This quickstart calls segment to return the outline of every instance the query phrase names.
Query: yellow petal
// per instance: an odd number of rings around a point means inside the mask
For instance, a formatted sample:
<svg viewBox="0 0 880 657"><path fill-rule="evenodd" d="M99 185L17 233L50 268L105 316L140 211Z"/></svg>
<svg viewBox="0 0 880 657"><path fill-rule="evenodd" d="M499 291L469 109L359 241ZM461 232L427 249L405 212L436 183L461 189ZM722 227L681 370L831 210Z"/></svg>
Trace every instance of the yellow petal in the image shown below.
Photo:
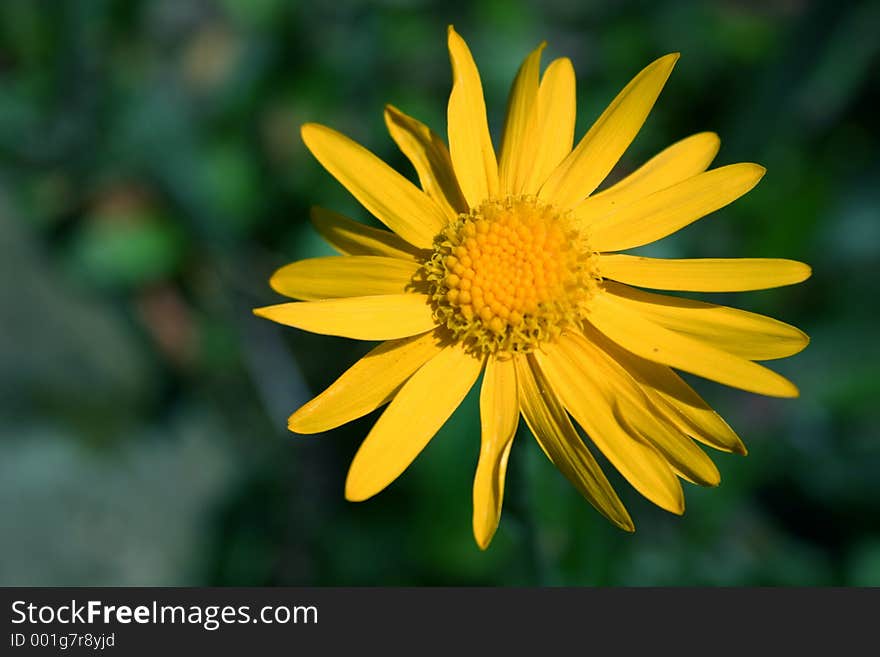
<svg viewBox="0 0 880 657"><path fill-rule="evenodd" d="M680 54L674 53L660 58L641 71L617 96L590 129L572 152L557 168L541 188L539 195L541 199L564 208L573 208L596 189L612 169L640 129L670 74Z"/></svg>
<svg viewBox="0 0 880 657"><path fill-rule="evenodd" d="M674 332L648 319L645 315L633 310L613 295L601 292L591 299L589 321L604 334L624 348L644 358L671 366L726 385L769 396L794 397L798 395L797 387L780 375L751 361L738 357L697 340Z"/></svg>
<svg viewBox="0 0 880 657"><path fill-rule="evenodd" d="M676 472L691 482L706 486L716 486L720 480L718 469L709 457L682 431L677 423L670 421L661 405L666 403L647 394L636 377L636 373L629 370L626 359L620 358L621 354L628 354L589 326L589 332L585 335L568 331L559 341L560 350L574 362L580 364L586 375L592 375L596 385L604 389L607 400L614 405L622 428L632 437L646 442L653 446Z"/></svg>
<svg viewBox="0 0 880 657"><path fill-rule="evenodd" d="M349 501L363 501L378 493L396 479L412 462L460 404L478 377L483 363L457 345L444 348L409 378L380 417L360 447L351 465L346 482L345 495Z"/></svg>
<svg viewBox="0 0 880 657"><path fill-rule="evenodd" d="M441 351L441 346L434 331L417 336L385 342L376 347L358 361L325 390L291 415L288 421L288 428L295 433L312 434L329 430L363 416L391 400L407 379L425 363Z"/></svg>
<svg viewBox="0 0 880 657"><path fill-rule="evenodd" d="M431 248L434 238L447 223L446 216L431 198L369 151L347 137L325 126L310 123L302 126L301 131L303 141L319 162L372 214L408 242L419 248Z"/></svg>
<svg viewBox="0 0 880 657"><path fill-rule="evenodd" d="M327 242L340 253L348 255L376 255L413 260L420 255L419 250L392 232L367 226L335 212L314 206L311 210L311 219L316 229Z"/></svg>
<svg viewBox="0 0 880 657"><path fill-rule="evenodd" d="M675 232L700 218L725 206L749 191L756 185L765 172L764 167L749 163L739 163L710 170L642 198L608 215L590 226L590 244L596 251L618 251L648 244Z"/></svg>
<svg viewBox="0 0 880 657"><path fill-rule="evenodd" d="M389 105L385 110L385 122L391 136L401 150L411 162L416 171L422 188L437 204L449 218L455 218L459 213L466 212L468 208L455 177L449 152L442 138L424 124Z"/></svg>
<svg viewBox="0 0 880 657"><path fill-rule="evenodd" d="M535 351L535 356L553 391L595 444L617 470L645 497L666 510L679 514L684 512L684 497L679 481L668 465L653 447L635 438L627 432L618 417L634 409L620 407L622 400L617 398L617 391L606 378L614 372L575 342L560 340L556 345L546 346L543 351Z"/></svg>
<svg viewBox="0 0 880 657"><path fill-rule="evenodd" d="M733 308L683 298L651 293L610 281L604 281L604 288L622 303L654 322L666 328L698 339L720 349L750 360L770 360L790 356L803 350L809 342L808 336L795 327L780 321L758 314Z"/></svg>
<svg viewBox="0 0 880 657"><path fill-rule="evenodd" d="M496 196L498 189L498 166L488 127L482 85L477 67L464 40L449 25L448 44L453 75L453 85L447 109L449 148L455 172L464 196L470 207L477 207L488 198Z"/></svg>
<svg viewBox="0 0 880 657"><path fill-rule="evenodd" d="M716 449L745 455L747 451L741 440L729 426L695 391L667 366L641 358L619 347L593 329L587 335L592 340L624 367L627 371L641 386L645 394L664 417L681 431Z"/></svg>
<svg viewBox="0 0 880 657"><path fill-rule="evenodd" d="M534 162L537 115L537 100L539 84L541 54L547 43L541 43L523 62L513 83L508 101L499 165L499 183L503 194L516 195L520 194Z"/></svg>
<svg viewBox="0 0 880 657"><path fill-rule="evenodd" d="M757 258L721 259L716 258L696 259L658 259L620 254L601 254L598 260L599 271L603 277L632 285L658 289L711 292L727 292L765 289L800 283L811 275L810 267L800 262L784 259Z"/></svg>
<svg viewBox="0 0 880 657"><path fill-rule="evenodd" d="M636 170L609 188L589 197L574 209L574 215L577 219L588 224L643 197L689 178L706 170L719 151L720 141L717 135L711 132L703 132L688 137L673 144L662 151Z"/></svg>
<svg viewBox="0 0 880 657"><path fill-rule="evenodd" d="M593 506L615 525L627 531L634 531L634 526L628 513L598 464L578 434L561 404L553 393L547 380L533 356L516 355L515 360L520 407L530 429L547 456L562 473Z"/></svg>
<svg viewBox="0 0 880 657"><path fill-rule="evenodd" d="M521 191L525 194L536 194L553 171L572 150L576 115L576 86L574 70L570 60L566 58L560 58L553 61L546 69L538 89L537 120L535 135L534 159L525 185Z"/></svg>
<svg viewBox="0 0 880 657"><path fill-rule="evenodd" d="M332 256L328 257L306 259L289 264L277 270L270 279L270 285L275 291L288 297L305 300L405 293L413 285L412 280L421 267L416 261L379 256Z"/></svg>
<svg viewBox="0 0 880 657"><path fill-rule="evenodd" d="M473 485L473 530L476 541L481 549L486 549L495 533L501 513L507 464L510 450L517 427L519 416L515 367L512 359L502 360L491 357L487 360L480 396L481 432L481 449Z"/></svg>
<svg viewBox="0 0 880 657"><path fill-rule="evenodd" d="M363 340L390 340L423 333L434 328L435 323L427 295L406 293L402 294L355 297L286 303L254 309L254 314L282 324L317 333Z"/></svg>

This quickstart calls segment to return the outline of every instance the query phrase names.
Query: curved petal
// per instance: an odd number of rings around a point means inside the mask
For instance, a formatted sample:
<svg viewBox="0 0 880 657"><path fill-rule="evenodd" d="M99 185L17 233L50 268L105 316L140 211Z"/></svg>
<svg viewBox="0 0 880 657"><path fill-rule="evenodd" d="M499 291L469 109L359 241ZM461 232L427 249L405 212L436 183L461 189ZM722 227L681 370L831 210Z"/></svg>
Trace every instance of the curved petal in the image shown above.
<svg viewBox="0 0 880 657"><path fill-rule="evenodd" d="M574 216L579 220L588 224L645 196L668 187L705 171L709 166L719 150L721 139L713 132L703 132L688 137L673 144L662 151L636 170L609 188L589 197L574 209Z"/></svg>
<svg viewBox="0 0 880 657"><path fill-rule="evenodd" d="M405 114L389 104L385 110L385 122L390 135L405 156L409 159L416 171L423 190L431 197L450 219L454 219L459 213L467 212L468 208L455 177L449 152L441 137L421 122Z"/></svg>
<svg viewBox="0 0 880 657"><path fill-rule="evenodd" d="M672 186L644 197L620 209L591 225L589 235L591 247L599 252L616 251L633 248L654 242L727 205L752 189L765 173L765 169L757 164L740 163L717 168L697 175Z"/></svg>
<svg viewBox="0 0 880 657"><path fill-rule="evenodd" d="M598 345L623 367L638 383L645 394L664 417L682 432L709 446L722 451L747 455L747 449L738 436L720 416L686 383L668 366L643 359L620 347L591 327L585 327L589 339Z"/></svg>
<svg viewBox="0 0 880 657"><path fill-rule="evenodd" d="M363 340L388 340L411 336L429 331L437 326L427 295L406 293L402 294L355 297L286 303L254 309L254 314L282 324L317 333Z"/></svg>
<svg viewBox="0 0 880 657"><path fill-rule="evenodd" d="M808 336L794 326L762 315L729 307L682 298L648 292L610 281L603 283L606 292L614 295L617 301L666 328L698 339L720 349L749 360L770 360L790 356L802 351L809 342Z"/></svg>
<svg viewBox="0 0 880 657"><path fill-rule="evenodd" d="M471 208L477 207L486 199L496 196L498 189L498 171L497 162L488 127L485 102L479 73L465 41L449 25L448 34L448 45L453 74L453 85L447 109L449 149L457 179L466 200Z"/></svg>
<svg viewBox="0 0 880 657"><path fill-rule="evenodd" d="M302 126L301 133L303 141L318 161L369 211L387 226L411 244L420 248L431 248L435 237L447 223L446 215L426 194L368 150L335 130L318 124L309 123Z"/></svg>
<svg viewBox="0 0 880 657"><path fill-rule="evenodd" d="M723 384L764 395L782 397L798 397L798 390L792 383L780 375L751 361L738 357L697 340L674 332L650 320L644 315L634 311L611 294L599 293L591 301L588 318L591 324L622 347L644 358L671 366Z"/></svg>
<svg viewBox="0 0 880 657"><path fill-rule="evenodd" d="M512 359L500 360L491 356L487 361L480 396L481 432L481 449L473 485L473 530L476 541L481 549L487 549L497 528L501 512L507 463L519 418L519 411L515 368Z"/></svg>
<svg viewBox="0 0 880 657"><path fill-rule="evenodd" d="M509 95L499 162L499 185L503 194L512 195L520 194L534 161L536 143L537 103L540 73L540 59L547 42L542 42L523 62L514 81Z"/></svg>
<svg viewBox="0 0 880 657"><path fill-rule="evenodd" d="M527 181L522 190L524 194L535 195L553 171L572 150L576 116L576 87L575 74L571 61L567 58L560 58L553 61L547 68L539 85L537 107L537 121L533 161L528 176Z"/></svg>
<svg viewBox="0 0 880 657"><path fill-rule="evenodd" d="M559 343L560 350L575 363L579 364L583 373L592 377L596 386L603 388L608 401L618 406L621 427L634 438L649 443L672 466L673 470L691 482L706 486L716 486L720 481L719 471L710 458L675 423L671 422L658 403L645 392L635 376L618 357L621 350L594 330L586 335L570 332L562 336Z"/></svg>
<svg viewBox="0 0 880 657"><path fill-rule="evenodd" d="M420 335L382 343L359 360L324 391L298 409L288 420L288 428L295 433L312 434L329 430L363 416L390 401L412 374L442 350L434 331Z"/></svg>
<svg viewBox="0 0 880 657"><path fill-rule="evenodd" d="M412 260L420 256L419 250L392 232L368 226L337 213L320 207L312 207L310 215L313 224L322 237L337 251L346 255L369 255L384 256Z"/></svg>
<svg viewBox="0 0 880 657"><path fill-rule="evenodd" d="M289 297L304 300L376 295L401 294L407 291L421 266L416 261L378 256L333 256L307 259L291 263L277 270L270 279L270 285L277 292Z"/></svg>
<svg viewBox="0 0 880 657"><path fill-rule="evenodd" d="M349 501L363 501L380 492L398 477L417 456L460 404L478 377L483 363L457 345L444 348L433 358L427 362L405 383L376 423L354 457L346 480L345 495Z"/></svg>
<svg viewBox="0 0 880 657"><path fill-rule="evenodd" d="M641 71L618 95L592 126L572 152L556 169L540 189L539 195L541 199L564 208L573 208L594 191L611 170L639 131L670 74L680 54L672 53L658 59Z"/></svg>
<svg viewBox="0 0 880 657"><path fill-rule="evenodd" d="M666 462L653 447L635 438L626 431L618 416L625 410L620 408L621 399L615 398L614 391L602 377L607 376L610 370L585 349L576 349L573 343L563 345L561 340L555 345L535 353L535 357L555 394L613 466L645 497L662 508L680 515L684 510L684 497L679 481Z"/></svg>
<svg viewBox="0 0 880 657"><path fill-rule="evenodd" d="M658 259L620 254L601 254L598 259L599 272L604 277L628 284L657 289L710 292L724 292L758 290L795 284L807 279L811 273L810 267L803 263L787 259L759 258Z"/></svg>
<svg viewBox="0 0 880 657"><path fill-rule="evenodd" d="M550 460L590 503L612 523L627 531L634 531L634 526L627 511L591 453L578 434L561 404L554 394L545 376L532 355L527 356L517 355L515 361L521 411L531 431Z"/></svg>

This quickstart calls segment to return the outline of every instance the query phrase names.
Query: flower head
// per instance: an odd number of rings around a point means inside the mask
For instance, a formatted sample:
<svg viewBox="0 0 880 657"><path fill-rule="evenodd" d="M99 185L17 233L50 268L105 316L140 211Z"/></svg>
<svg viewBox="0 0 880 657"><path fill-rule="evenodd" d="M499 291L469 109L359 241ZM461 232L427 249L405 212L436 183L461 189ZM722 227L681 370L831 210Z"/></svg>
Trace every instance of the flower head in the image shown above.
<svg viewBox="0 0 880 657"><path fill-rule="evenodd" d="M446 421L482 374L480 393L481 443L474 483L473 529L479 547L487 547L499 523L508 455L521 414L547 457L604 516L621 528L633 531L632 520L571 420L581 426L594 447L645 497L670 512L682 514L685 502L679 479L706 486L719 484L719 471L696 442L724 451L745 454L743 442L672 368L759 394L794 398L795 385L755 361L789 356L803 349L809 340L799 329L769 318L728 307L648 292L639 288L712 292L755 290L803 282L811 272L805 264L783 259L655 259L618 253L659 240L744 195L762 178L764 168L746 163L708 169L720 146L716 134L699 133L673 144L616 184L596 192L641 127L679 56L665 55L642 70L619 94L575 146L575 78L570 60L556 59L540 74L541 45L524 60L511 90L499 157L490 138L480 76L464 40L450 27L448 39L454 82L448 105L448 145L428 127L389 105L384 114L390 135L415 167L419 188L362 147L332 129L312 123L302 126L303 141L313 154L389 231L369 227L327 210L314 208L312 219L318 231L342 255L299 261L279 269L270 280L275 291L299 301L256 309L257 315L308 331L383 342L289 418L289 429L302 434L329 430L388 404L355 456L346 481L346 497L357 502L379 493L403 472Z"/></svg>

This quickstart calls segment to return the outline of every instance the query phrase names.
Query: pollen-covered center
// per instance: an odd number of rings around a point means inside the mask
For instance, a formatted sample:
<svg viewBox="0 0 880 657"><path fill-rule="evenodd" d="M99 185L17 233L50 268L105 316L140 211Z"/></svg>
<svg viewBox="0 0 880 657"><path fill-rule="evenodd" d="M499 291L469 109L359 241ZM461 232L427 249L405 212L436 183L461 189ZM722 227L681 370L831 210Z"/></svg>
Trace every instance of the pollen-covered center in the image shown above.
<svg viewBox="0 0 880 657"><path fill-rule="evenodd" d="M438 236L433 255L426 265L437 321L451 330L456 339L466 341L470 348L483 352L528 352L544 342L556 338L566 326L577 324L596 285L592 254L584 237L575 229L567 215L530 197L511 197L501 201L488 201L468 214L462 214Z"/></svg>

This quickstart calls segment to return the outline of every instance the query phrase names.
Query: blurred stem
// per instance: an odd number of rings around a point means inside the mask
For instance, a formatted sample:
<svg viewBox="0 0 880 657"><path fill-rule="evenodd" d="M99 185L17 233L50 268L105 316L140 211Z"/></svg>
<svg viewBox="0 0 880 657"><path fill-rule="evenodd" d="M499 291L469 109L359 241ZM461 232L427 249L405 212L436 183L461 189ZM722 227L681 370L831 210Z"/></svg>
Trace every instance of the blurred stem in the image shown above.
<svg viewBox="0 0 880 657"><path fill-rule="evenodd" d="M511 459L510 483L508 487L512 494L511 505L520 521L526 569L531 584L535 586L546 586L548 582L547 564L540 545L539 530L535 505L536 501L534 481L535 477L533 454L528 450L520 450L519 458ZM516 444L520 444L531 437L520 427L516 439Z"/></svg>

